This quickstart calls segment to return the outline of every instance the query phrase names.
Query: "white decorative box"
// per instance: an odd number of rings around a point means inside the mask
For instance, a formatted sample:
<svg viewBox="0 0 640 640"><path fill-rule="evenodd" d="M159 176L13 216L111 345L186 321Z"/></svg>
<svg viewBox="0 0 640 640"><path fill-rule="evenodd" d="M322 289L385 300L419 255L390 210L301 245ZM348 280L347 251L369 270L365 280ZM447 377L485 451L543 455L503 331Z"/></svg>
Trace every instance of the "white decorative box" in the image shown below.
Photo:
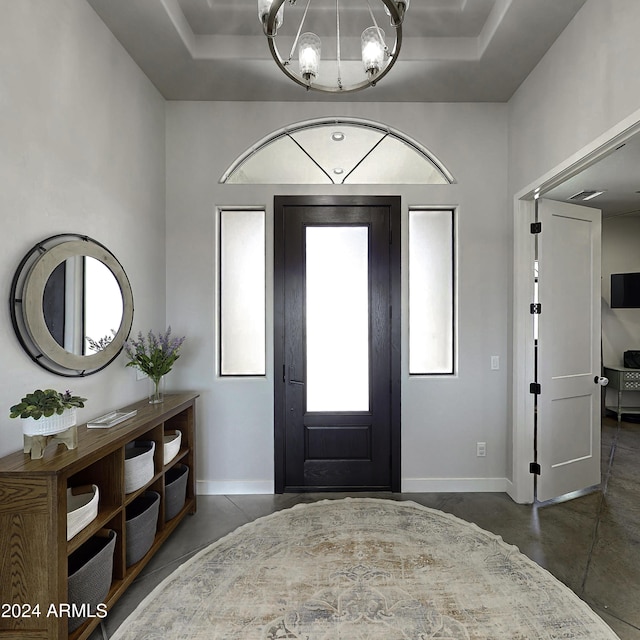
<svg viewBox="0 0 640 640"><path fill-rule="evenodd" d="M79 487L69 487L67 490L67 541L76 535L96 518L98 513L99 499L99 488L95 485Z"/></svg>
<svg viewBox="0 0 640 640"><path fill-rule="evenodd" d="M142 487L153 478L154 472L154 463L153 459L155 448L155 441L136 441L126 445L125 449L124 476L126 494L133 492Z"/></svg>
<svg viewBox="0 0 640 640"><path fill-rule="evenodd" d="M181 432L175 429L175 433L164 433L164 465L168 464L179 452L181 444Z"/></svg>

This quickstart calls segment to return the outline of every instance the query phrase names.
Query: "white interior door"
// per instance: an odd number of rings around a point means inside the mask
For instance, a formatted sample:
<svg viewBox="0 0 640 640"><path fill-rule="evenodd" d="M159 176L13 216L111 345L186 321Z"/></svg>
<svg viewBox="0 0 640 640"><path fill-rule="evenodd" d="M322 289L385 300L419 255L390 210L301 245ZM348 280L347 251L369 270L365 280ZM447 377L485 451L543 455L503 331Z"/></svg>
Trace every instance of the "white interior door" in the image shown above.
<svg viewBox="0 0 640 640"><path fill-rule="evenodd" d="M597 380L601 371L600 335L601 283L601 212L596 209L548 200L540 200L537 219L542 223L542 230L538 237L538 292L541 311L538 320L538 380L540 388L537 405L537 460L540 466L536 499L543 501L600 483L600 387Z"/></svg>

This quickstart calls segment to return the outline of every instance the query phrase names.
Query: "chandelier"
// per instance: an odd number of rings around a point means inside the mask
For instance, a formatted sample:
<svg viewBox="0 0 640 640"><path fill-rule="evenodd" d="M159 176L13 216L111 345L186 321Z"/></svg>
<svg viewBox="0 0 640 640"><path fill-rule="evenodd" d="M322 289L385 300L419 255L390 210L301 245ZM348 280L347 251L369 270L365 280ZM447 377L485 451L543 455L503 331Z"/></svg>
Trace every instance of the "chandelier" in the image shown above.
<svg viewBox="0 0 640 640"><path fill-rule="evenodd" d="M373 0L376 11L372 9L371 0L347 0L347 9L341 11L340 0L335 0L335 18L322 0L316 0L315 13L311 0L306 0L306 5L299 15L299 26L287 34L283 31L285 1L294 6L298 0L258 0L258 15L268 42L271 55L280 69L292 80L307 89L333 93L353 92L374 85L389 72L398 57L402 41L402 24L410 0ZM335 29L335 42L332 35L324 37L330 44L324 48L335 52L335 57L325 61L321 38L310 30L315 27ZM393 32L393 39L387 43L387 37L380 25L387 13ZM354 37L344 37L345 28L352 34L360 20L359 29L366 25L356 44ZM288 55L281 55L276 42L278 36L281 41L281 51L288 51Z"/></svg>

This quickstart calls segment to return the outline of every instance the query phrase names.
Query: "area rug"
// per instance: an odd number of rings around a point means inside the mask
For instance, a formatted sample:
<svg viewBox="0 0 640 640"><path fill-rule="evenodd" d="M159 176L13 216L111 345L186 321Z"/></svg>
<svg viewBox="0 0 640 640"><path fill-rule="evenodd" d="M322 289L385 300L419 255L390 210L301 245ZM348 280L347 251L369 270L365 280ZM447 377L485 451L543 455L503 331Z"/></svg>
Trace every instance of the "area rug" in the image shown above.
<svg viewBox="0 0 640 640"><path fill-rule="evenodd" d="M588 606L558 580L499 537L451 515L410 502L362 498L351 498L299 505L249 523L197 554L155 589L120 627L113 638L119 640L450 640L616 639L616 635Z"/></svg>

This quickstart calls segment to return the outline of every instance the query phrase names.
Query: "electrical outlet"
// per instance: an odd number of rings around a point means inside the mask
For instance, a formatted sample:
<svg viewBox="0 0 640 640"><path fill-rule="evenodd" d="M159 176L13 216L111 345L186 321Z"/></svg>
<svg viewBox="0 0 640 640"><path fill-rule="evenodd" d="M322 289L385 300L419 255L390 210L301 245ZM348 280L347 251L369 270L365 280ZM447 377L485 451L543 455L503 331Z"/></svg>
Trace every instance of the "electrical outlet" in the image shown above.
<svg viewBox="0 0 640 640"><path fill-rule="evenodd" d="M143 372L140 369L136 368L136 380L143 380L147 378L148 376Z"/></svg>
<svg viewBox="0 0 640 640"><path fill-rule="evenodd" d="M499 370L500 366L499 357L498 355L494 355L492 356L491 357L491 370Z"/></svg>
<svg viewBox="0 0 640 640"><path fill-rule="evenodd" d="M486 455L486 442L477 442L477 457L485 457Z"/></svg>

